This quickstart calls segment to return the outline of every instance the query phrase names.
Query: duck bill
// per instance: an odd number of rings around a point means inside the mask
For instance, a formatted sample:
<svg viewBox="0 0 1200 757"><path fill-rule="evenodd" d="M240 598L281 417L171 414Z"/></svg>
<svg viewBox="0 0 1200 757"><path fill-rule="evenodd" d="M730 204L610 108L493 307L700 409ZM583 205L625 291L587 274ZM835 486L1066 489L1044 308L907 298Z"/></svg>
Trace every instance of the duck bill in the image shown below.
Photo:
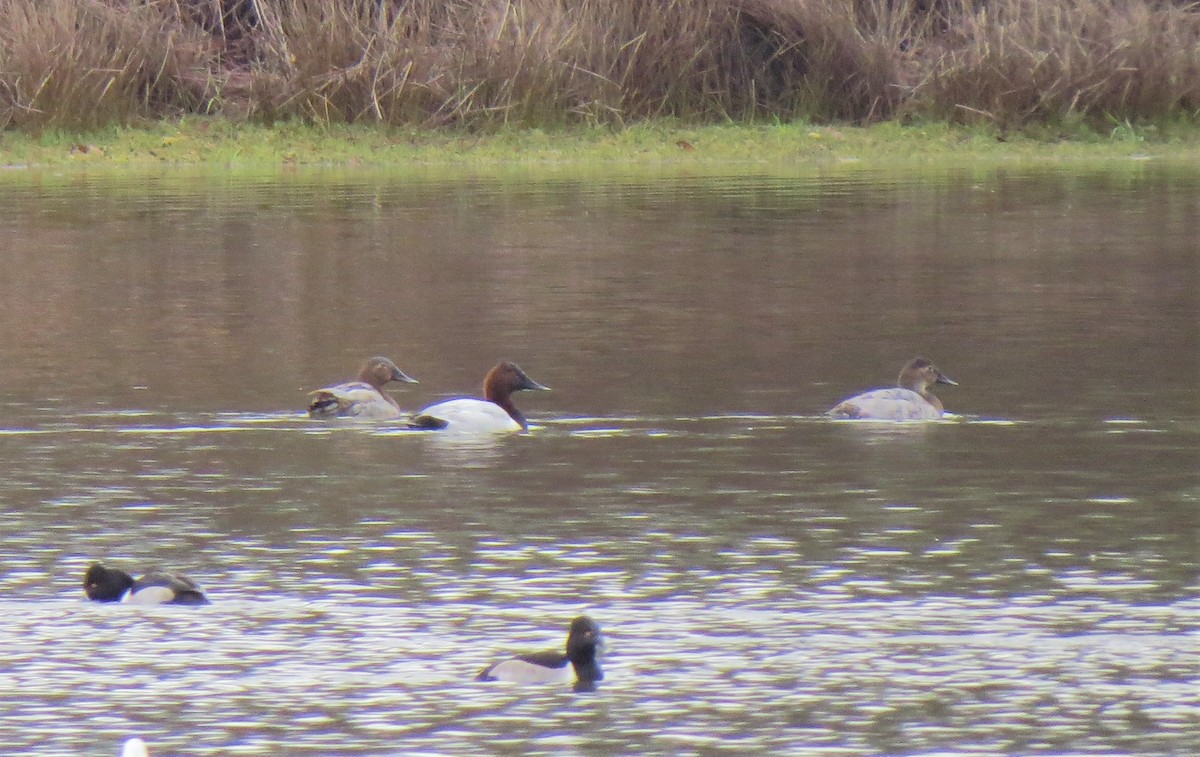
<svg viewBox="0 0 1200 757"><path fill-rule="evenodd" d="M391 378L394 381L413 384L418 384L419 381L409 376L401 371L397 368L393 373Z"/></svg>
<svg viewBox="0 0 1200 757"><path fill-rule="evenodd" d="M947 376L938 369L936 373L937 376L936 383L954 386L958 386L958 383Z"/></svg>
<svg viewBox="0 0 1200 757"><path fill-rule="evenodd" d="M526 376L522 376L521 384L518 388L522 390L552 391L550 387L540 384Z"/></svg>

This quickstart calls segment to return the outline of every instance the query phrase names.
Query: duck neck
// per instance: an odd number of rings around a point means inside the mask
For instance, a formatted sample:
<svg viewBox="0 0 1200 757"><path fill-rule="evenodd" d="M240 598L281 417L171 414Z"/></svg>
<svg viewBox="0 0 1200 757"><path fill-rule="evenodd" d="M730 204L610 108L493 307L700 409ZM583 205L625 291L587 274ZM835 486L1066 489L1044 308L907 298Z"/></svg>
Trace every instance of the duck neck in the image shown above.
<svg viewBox="0 0 1200 757"><path fill-rule="evenodd" d="M938 397L930 392L927 387L926 387L918 392L922 398L926 400L931 405L937 409L937 411L942 412L944 408L942 403Z"/></svg>
<svg viewBox="0 0 1200 757"><path fill-rule="evenodd" d="M582 683L592 683L603 679L603 672L597 660L593 656L586 659L571 660L578 681Z"/></svg>
<svg viewBox="0 0 1200 757"><path fill-rule="evenodd" d="M384 400L396 410L401 410L397 400L388 393L383 391L382 388L377 388L377 391Z"/></svg>
<svg viewBox="0 0 1200 757"><path fill-rule="evenodd" d="M486 398L503 409L523 430L527 430L527 422L524 416L513 402L510 395L506 395L497 397L488 392Z"/></svg>

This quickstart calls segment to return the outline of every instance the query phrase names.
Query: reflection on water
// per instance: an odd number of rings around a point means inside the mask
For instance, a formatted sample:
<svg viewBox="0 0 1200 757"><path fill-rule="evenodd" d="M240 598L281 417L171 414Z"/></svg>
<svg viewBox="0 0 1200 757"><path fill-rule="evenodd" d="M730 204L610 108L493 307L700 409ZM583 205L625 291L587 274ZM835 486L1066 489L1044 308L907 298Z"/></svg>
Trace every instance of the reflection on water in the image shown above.
<svg viewBox="0 0 1200 757"><path fill-rule="evenodd" d="M113 755L128 734L145 736L154 754L655 753L1194 753L1200 750L1200 671L1198 354L1197 181L1187 172L1143 167L1093 176L757 177L555 182L348 180L303 176L270 182L154 181L8 186L0 239L5 340L1 344L0 600L7 605L0 683L0 752ZM305 391L346 374L372 353L391 354L423 381L395 395L405 408L470 391L497 357L514 358L557 390L532 407L533 434L470 439L385 425L315 423L304 415ZM501 652L561 646L564 624L585 611L606 629L605 681L595 693L475 683L472 677ZM933 358L961 383L943 397L955 415L939 423L905 425L829 421L819 414L850 393L888 383L897 365L918 352ZM134 571L163 566L197 578L214 602L206 608L129 608L83 602L81 574L94 558Z"/></svg>

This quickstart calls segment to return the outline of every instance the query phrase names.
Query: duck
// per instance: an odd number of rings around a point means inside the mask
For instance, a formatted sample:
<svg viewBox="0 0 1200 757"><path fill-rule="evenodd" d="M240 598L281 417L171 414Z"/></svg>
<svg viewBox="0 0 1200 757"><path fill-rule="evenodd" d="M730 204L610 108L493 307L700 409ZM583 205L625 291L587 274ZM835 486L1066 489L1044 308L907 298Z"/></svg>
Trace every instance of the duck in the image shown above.
<svg viewBox="0 0 1200 757"><path fill-rule="evenodd" d="M484 380L483 387L484 399L462 398L443 401L427 407L415 414L408 424L413 428L486 433L521 432L529 428L525 417L513 402L511 396L514 392L524 390L550 391L550 388L534 381L517 364L503 359L489 371Z"/></svg>
<svg viewBox="0 0 1200 757"><path fill-rule="evenodd" d="M944 408L941 400L929 391L930 386L937 384L957 386L957 382L951 379L926 358L917 357L907 363L900 372L896 387L877 389L854 396L841 402L828 411L828 415L835 418L902 421L915 420L934 420L943 416Z"/></svg>
<svg viewBox="0 0 1200 757"><path fill-rule="evenodd" d="M596 656L604 645L599 625L588 616L580 616L573 619L570 625L564 653L553 650L515 656L490 665L478 674L476 681L504 681L516 683L570 683L573 672L576 691L592 690L604 676Z"/></svg>
<svg viewBox="0 0 1200 757"><path fill-rule="evenodd" d="M308 408L310 418L352 418L364 420L388 420L403 417L403 412L395 399L381 390L386 384L393 381L414 384L420 382L401 371L390 358L376 356L368 359L361 368L357 380L330 386L310 392L311 399Z"/></svg>
<svg viewBox="0 0 1200 757"><path fill-rule="evenodd" d="M210 604L208 599L201 588L192 579L154 570L135 580L129 573L119 569L109 567L100 562L94 562L87 570L84 577L84 589L89 600L100 602L124 602L149 605L162 604L198 605Z"/></svg>

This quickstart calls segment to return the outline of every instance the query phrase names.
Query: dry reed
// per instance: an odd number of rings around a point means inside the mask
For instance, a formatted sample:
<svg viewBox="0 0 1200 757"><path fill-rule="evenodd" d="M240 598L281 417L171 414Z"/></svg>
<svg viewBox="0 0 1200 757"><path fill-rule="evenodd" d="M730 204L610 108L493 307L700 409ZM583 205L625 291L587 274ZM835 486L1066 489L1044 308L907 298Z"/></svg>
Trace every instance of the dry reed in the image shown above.
<svg viewBox="0 0 1200 757"><path fill-rule="evenodd" d="M1004 128L1073 118L1135 120L1196 115L1200 102L1200 14L1195 7L1143 0L642 0L8 0L0 5L0 127L85 127L203 111L250 119L301 118L319 123L368 120L388 124L454 125L612 123L659 117L693 121L779 119L869 121L901 116L991 120Z"/></svg>
<svg viewBox="0 0 1200 757"><path fill-rule="evenodd" d="M168 113L203 110L215 92L209 73L209 36L181 21L175 0L114 5L89 0L7 0L0 4L0 127L34 128L46 125L84 127L127 122L140 116L153 117Z"/></svg>
<svg viewBox="0 0 1200 757"><path fill-rule="evenodd" d="M1059 0L1051 4L1034 0L1006 0L999 4L961 8L944 40L942 53L929 65L929 79L921 89L916 107L959 120L983 116L1005 127L1020 127L1032 121L1053 123L1074 118L1155 119L1177 114L1194 118L1200 101L1200 17L1195 8L1133 0Z"/></svg>

